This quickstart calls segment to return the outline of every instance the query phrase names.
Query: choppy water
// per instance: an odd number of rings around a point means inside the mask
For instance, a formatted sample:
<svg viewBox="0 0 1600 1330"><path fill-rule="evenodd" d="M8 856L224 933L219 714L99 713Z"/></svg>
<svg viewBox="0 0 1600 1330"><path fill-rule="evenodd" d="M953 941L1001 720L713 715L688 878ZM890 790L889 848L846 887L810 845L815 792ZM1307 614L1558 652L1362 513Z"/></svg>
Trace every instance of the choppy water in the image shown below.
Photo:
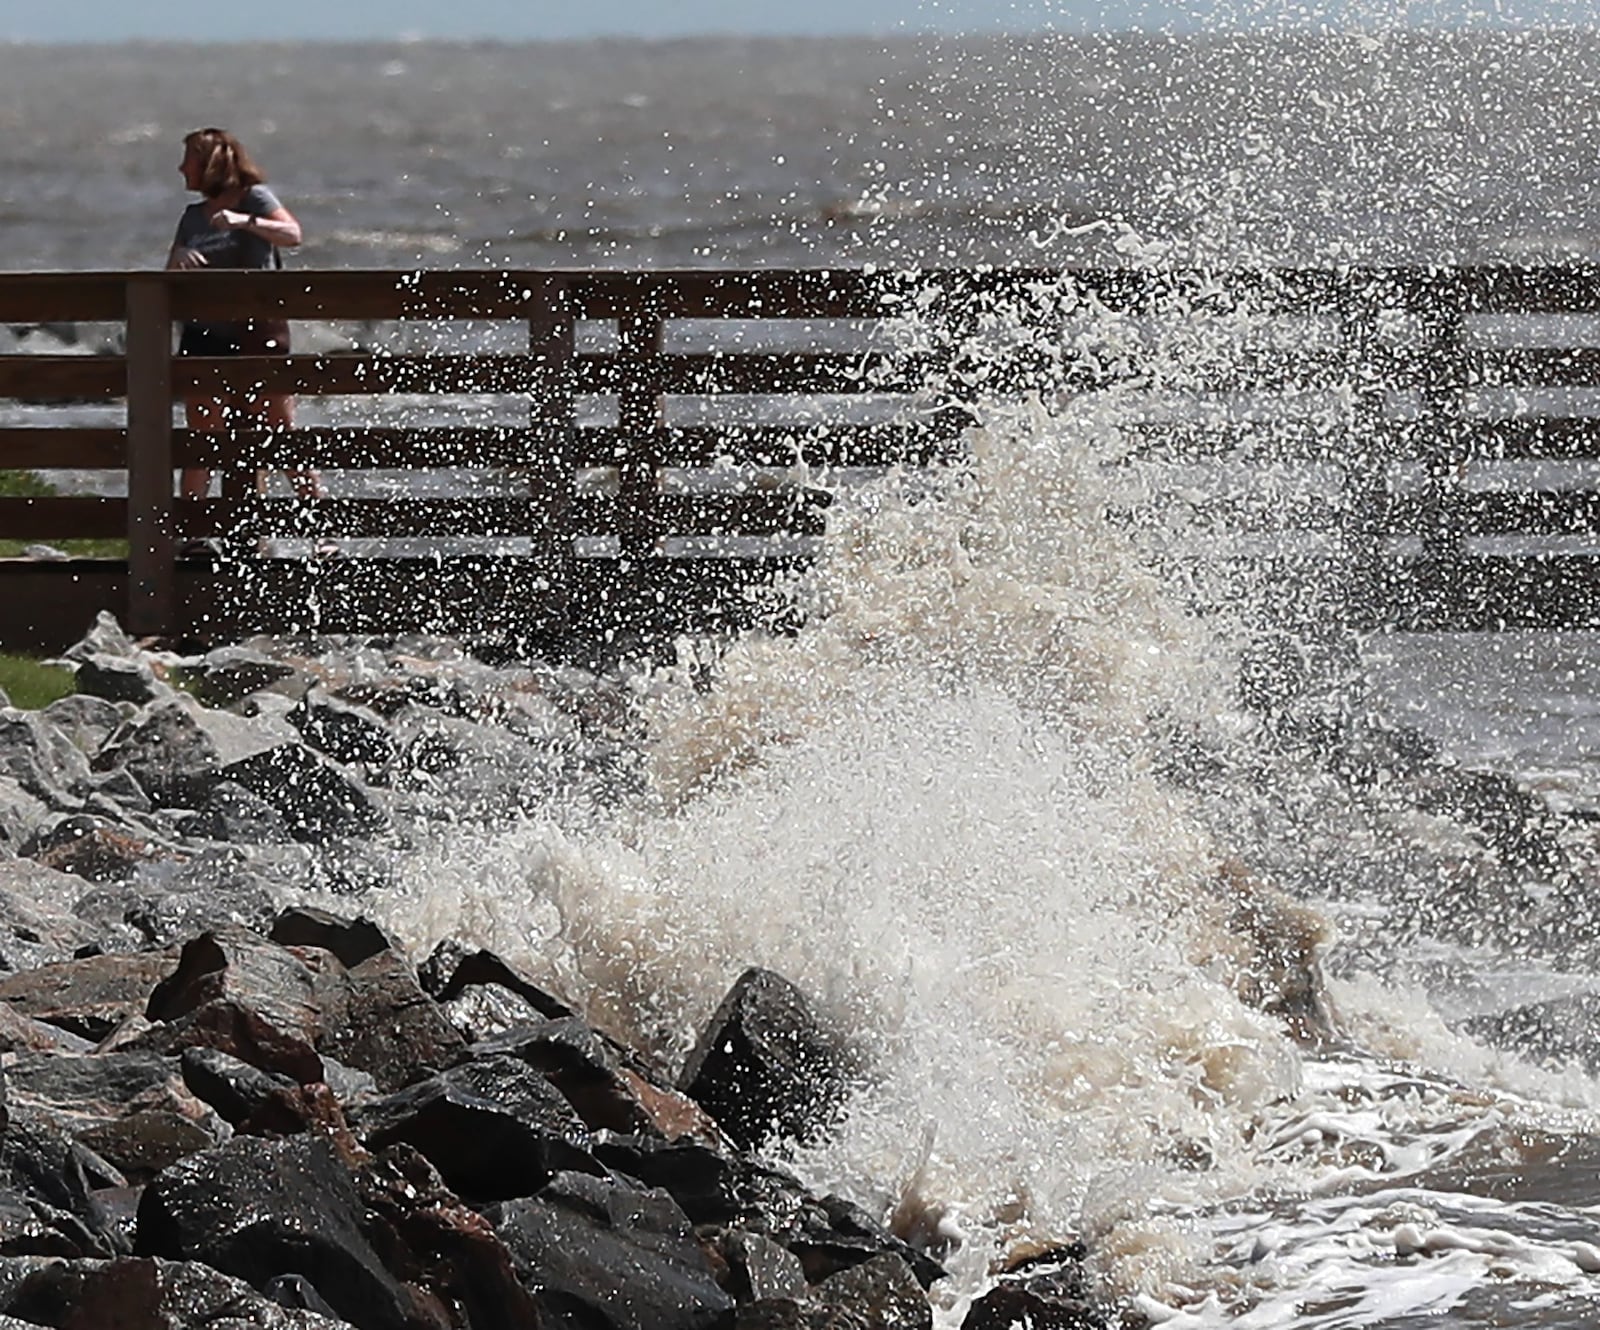
<svg viewBox="0 0 1600 1330"><path fill-rule="evenodd" d="M451 832L403 865L404 890L375 906L419 945L459 930L524 960L617 1031L679 1055L732 976L752 962L784 970L864 1034L878 1069L838 1140L798 1164L942 1246L953 1271L939 1316L954 1327L998 1254L1030 1239L1088 1235L1108 1291L1171 1326L1592 1325L1600 1286L1597 1092L1585 1041L1538 1062L1483 1037L1500 1012L1596 986L1596 838L1584 817L1548 824L1520 805L1494 836L1435 766L1375 739L1374 773L1357 782L1273 738L1236 703L1237 626L1198 621L1151 569L1138 532L1108 521L1103 462L1121 446L1114 404L1083 400L1048 410L993 403L964 482L912 504L890 487L839 508L808 596L829 610L792 641L738 643L705 691L668 675L639 679L645 794L620 808L565 791L517 828ZM253 145L308 230L304 266L1067 263L1149 259L1299 262L1594 258L1600 239L1592 166L1600 37L1576 32L1453 39L1380 33L1332 38L610 43L554 47L0 48L0 216L8 267L142 267L161 261L178 211L177 139L196 123L227 123ZM1368 642L1365 669L1376 710L1436 738L1448 758L1521 777L1564 810L1596 806L1596 637ZM1271 940L1308 943L1325 934L1331 1029L1309 1046L1255 998L1274 981ZM1278 884L1305 909L1269 908L1250 877Z"/></svg>

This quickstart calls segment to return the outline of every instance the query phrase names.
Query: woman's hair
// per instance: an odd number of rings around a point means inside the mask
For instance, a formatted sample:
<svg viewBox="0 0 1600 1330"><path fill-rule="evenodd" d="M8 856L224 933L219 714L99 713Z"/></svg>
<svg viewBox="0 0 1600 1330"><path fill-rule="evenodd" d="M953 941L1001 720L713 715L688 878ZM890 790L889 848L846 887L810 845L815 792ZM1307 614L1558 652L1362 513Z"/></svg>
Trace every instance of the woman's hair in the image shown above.
<svg viewBox="0 0 1600 1330"><path fill-rule="evenodd" d="M190 132L183 140L185 149L195 151L201 163L201 192L209 198L235 189L246 188L265 182L265 173L257 166L239 141L229 132L216 128L205 128Z"/></svg>

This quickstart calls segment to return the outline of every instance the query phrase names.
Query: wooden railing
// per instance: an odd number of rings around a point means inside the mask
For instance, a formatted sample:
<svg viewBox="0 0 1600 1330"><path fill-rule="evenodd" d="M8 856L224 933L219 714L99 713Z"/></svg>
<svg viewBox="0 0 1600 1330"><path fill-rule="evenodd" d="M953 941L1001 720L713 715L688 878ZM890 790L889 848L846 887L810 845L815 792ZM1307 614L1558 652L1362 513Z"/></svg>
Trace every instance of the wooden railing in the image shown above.
<svg viewBox="0 0 1600 1330"><path fill-rule="evenodd" d="M924 465L956 455L972 403L1027 394L1132 393L1152 409L1123 423L1133 457L1192 464L1239 458L1261 471L1315 462L1339 473L1332 492L1255 505L1214 500L1223 524L1320 528L1332 543L1302 560L1356 628L1599 627L1596 480L1519 475L1507 462L1571 463L1600 457L1600 423L1573 394L1599 382L1600 283L1590 268L1203 273L519 272L0 273L0 323L122 323L126 355L0 355L0 400L127 404L115 423L0 427L0 471L124 470L127 497L0 498L0 539L127 538L128 559L0 560L0 646L57 646L79 634L96 609L112 609L137 633L210 638L252 632L469 632L487 635L654 634L748 622L751 588L805 562L828 496L805 482L813 468ZM376 352L206 359L171 356L176 322L255 316L307 321L485 322L518 328L516 351ZM174 426L175 400L225 389L367 400L356 422L204 435ZM311 504L256 493L259 470L496 472L493 494L345 493ZM263 541L347 540L342 559L257 557ZM222 472L221 495L201 502L174 498L175 471L201 465ZM459 419L416 426L383 398L449 401ZM182 541L217 539L217 560L178 558Z"/></svg>

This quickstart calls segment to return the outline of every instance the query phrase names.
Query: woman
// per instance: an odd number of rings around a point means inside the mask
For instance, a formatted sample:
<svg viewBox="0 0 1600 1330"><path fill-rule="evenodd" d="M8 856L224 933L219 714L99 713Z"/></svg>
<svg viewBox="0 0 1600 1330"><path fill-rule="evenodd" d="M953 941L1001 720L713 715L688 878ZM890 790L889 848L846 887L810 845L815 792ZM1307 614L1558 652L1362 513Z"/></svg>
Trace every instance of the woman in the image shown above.
<svg viewBox="0 0 1600 1330"><path fill-rule="evenodd" d="M210 127L187 134L180 168L186 187L204 196L181 214L167 269L233 268L262 269L281 265L278 248L299 246L303 238L300 223L265 184L265 176L233 134ZM249 320L241 322L188 322L182 328L179 356L206 356L289 354L289 325L283 320ZM293 398L287 394L236 394L190 397L185 404L189 430L211 432L227 429L238 418L254 418L269 428L290 428L293 423ZM180 492L185 498L202 499L209 492L210 470L184 469ZM319 499L324 493L316 471L289 473L297 495L303 499Z"/></svg>

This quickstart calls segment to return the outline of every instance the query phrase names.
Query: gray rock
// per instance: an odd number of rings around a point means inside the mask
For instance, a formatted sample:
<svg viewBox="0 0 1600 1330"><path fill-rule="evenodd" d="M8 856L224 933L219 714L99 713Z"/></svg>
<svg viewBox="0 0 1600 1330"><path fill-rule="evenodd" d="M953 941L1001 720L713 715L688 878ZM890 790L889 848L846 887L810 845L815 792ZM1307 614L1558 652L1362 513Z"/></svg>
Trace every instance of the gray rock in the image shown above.
<svg viewBox="0 0 1600 1330"><path fill-rule="evenodd" d="M0 774L0 847L15 855L19 847L49 822L53 814L47 805L28 791L13 777Z"/></svg>
<svg viewBox="0 0 1600 1330"><path fill-rule="evenodd" d="M287 844L293 840L288 824L274 805L249 789L231 780L219 780L208 793L202 806L194 816L181 820L179 825L186 837L219 841L237 845Z"/></svg>
<svg viewBox="0 0 1600 1330"><path fill-rule="evenodd" d="M79 693L115 702L129 702L140 705L150 702L170 691L158 681L149 665L141 659L114 656L98 653L89 656L80 663L76 676L76 686Z"/></svg>
<svg viewBox="0 0 1600 1330"><path fill-rule="evenodd" d="M99 611L94 624L84 638L63 653L65 659L80 663L96 655L131 660L142 660L142 654L136 644L127 636L114 616L107 611Z"/></svg>
<svg viewBox="0 0 1600 1330"><path fill-rule="evenodd" d="M200 664L196 690L202 701L211 706L228 706L254 693L298 678L298 671L292 666L249 647L229 646L209 652ZM300 685L301 692L306 685L303 680Z"/></svg>
<svg viewBox="0 0 1600 1330"><path fill-rule="evenodd" d="M198 808L223 770L284 744L298 742L298 734L283 722L250 720L201 707L181 695L153 704L116 733L94 760L97 771L125 767L160 807Z"/></svg>
<svg viewBox="0 0 1600 1330"><path fill-rule="evenodd" d="M88 758L92 758L127 720L124 710L105 698L90 696L80 692L58 699L39 713Z"/></svg>
<svg viewBox="0 0 1600 1330"><path fill-rule="evenodd" d="M88 761L70 739L38 713L7 709L0 712L0 777L11 777L27 792L57 811L76 811L83 805L68 791L91 773Z"/></svg>
<svg viewBox="0 0 1600 1330"><path fill-rule="evenodd" d="M375 713L363 707L331 697L317 689L309 690L288 718L299 730L308 744L337 762L363 764L369 767L380 767L393 760L398 745L387 724Z"/></svg>

